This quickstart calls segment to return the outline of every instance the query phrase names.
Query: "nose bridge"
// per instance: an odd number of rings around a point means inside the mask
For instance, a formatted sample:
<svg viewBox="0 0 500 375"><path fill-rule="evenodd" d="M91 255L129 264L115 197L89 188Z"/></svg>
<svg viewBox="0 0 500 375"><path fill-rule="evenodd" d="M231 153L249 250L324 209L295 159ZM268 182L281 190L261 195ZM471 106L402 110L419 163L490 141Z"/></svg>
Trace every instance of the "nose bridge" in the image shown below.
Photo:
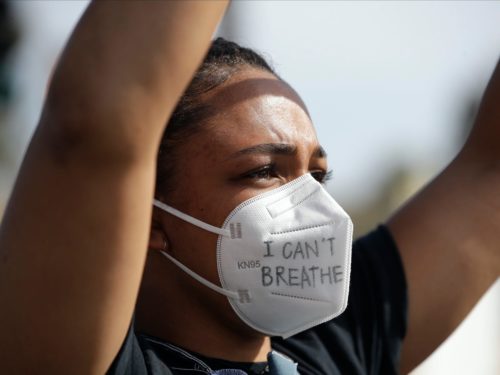
<svg viewBox="0 0 500 375"><path fill-rule="evenodd" d="M291 189L288 194L287 194L280 199L266 206L268 212L273 219L296 207L302 203L314 194L322 187L309 177L305 177L299 179L296 186L290 186Z"/></svg>

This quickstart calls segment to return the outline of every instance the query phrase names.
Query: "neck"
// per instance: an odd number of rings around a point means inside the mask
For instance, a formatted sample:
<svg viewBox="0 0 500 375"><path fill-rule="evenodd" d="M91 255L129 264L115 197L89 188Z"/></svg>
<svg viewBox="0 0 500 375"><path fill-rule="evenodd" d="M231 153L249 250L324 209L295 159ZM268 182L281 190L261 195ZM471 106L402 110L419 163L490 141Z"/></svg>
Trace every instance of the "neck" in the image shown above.
<svg viewBox="0 0 500 375"><path fill-rule="evenodd" d="M226 298L201 285L180 271L176 278L177 282L171 280L147 280L146 274L142 286L137 305L135 322L137 331L156 337L205 356L239 362L259 362L266 361L268 353L271 349L270 338L246 326L235 314ZM165 289L158 288L157 285L164 285Z"/></svg>

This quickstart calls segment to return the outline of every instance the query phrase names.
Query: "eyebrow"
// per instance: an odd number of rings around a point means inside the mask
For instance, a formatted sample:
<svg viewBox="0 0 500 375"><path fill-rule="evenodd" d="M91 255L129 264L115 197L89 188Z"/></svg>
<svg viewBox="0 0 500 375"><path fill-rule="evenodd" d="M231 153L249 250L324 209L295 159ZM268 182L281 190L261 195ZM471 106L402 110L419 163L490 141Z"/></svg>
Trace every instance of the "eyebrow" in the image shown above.
<svg viewBox="0 0 500 375"><path fill-rule="evenodd" d="M296 146L284 143L268 143L266 144L260 144L243 149L238 151L231 155L232 158L237 157L244 155L255 154L287 155L295 155L297 151L297 147ZM312 156L316 158L326 158L327 154L322 146L317 146L313 152Z"/></svg>

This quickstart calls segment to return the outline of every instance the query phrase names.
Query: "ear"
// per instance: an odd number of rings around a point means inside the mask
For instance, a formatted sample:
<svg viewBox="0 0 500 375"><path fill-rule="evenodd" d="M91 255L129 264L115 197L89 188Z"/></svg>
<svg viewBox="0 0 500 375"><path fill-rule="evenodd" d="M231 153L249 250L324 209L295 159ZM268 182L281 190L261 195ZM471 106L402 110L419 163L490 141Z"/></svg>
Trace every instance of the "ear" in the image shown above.
<svg viewBox="0 0 500 375"><path fill-rule="evenodd" d="M168 251L168 239L166 234L161 224L160 218L160 214L156 208L153 209L153 214L151 226L150 235L148 246L148 250L163 251Z"/></svg>
<svg viewBox="0 0 500 375"><path fill-rule="evenodd" d="M156 229L153 226L151 229L148 247L150 250L163 251L167 251L168 249L168 242L165 235L163 231Z"/></svg>

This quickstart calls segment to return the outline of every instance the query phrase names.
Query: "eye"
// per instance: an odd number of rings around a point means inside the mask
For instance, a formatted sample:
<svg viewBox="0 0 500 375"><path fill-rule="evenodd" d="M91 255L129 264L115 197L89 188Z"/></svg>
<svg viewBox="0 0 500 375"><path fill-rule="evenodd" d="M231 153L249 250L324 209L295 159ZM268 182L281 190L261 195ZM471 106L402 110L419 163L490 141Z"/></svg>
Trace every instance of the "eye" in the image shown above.
<svg viewBox="0 0 500 375"><path fill-rule="evenodd" d="M333 171L331 170L327 171L321 170L323 171L313 171L309 173L312 175L313 179L314 178L319 182L323 184L324 184L332 178L332 175Z"/></svg>
<svg viewBox="0 0 500 375"><path fill-rule="evenodd" d="M257 169L246 173L242 176L245 178L254 179L269 179L277 176L276 167L274 164L268 164Z"/></svg>

